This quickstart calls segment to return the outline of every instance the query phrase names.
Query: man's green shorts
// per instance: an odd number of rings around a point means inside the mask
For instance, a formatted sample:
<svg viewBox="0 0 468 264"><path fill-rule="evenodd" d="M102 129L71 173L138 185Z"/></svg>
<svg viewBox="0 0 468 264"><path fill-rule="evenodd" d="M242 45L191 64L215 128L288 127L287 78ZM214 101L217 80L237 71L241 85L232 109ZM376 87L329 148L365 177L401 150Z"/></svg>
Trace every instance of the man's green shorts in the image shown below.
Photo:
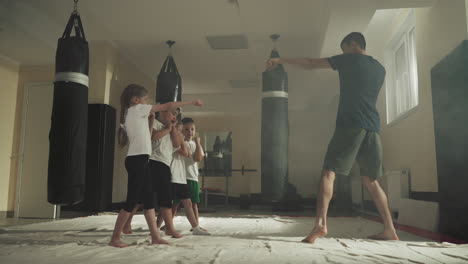
<svg viewBox="0 0 468 264"><path fill-rule="evenodd" d="M360 167L361 176L367 176L376 179L383 175L383 151L380 136L378 132L368 131L361 128L349 128L337 127L329 144L324 164L324 169L327 170L333 171L337 174L348 175L356 160Z"/></svg>
<svg viewBox="0 0 468 264"><path fill-rule="evenodd" d="M187 184L188 192L190 196L191 202L199 204L200 202L200 189L198 181L188 180L187 179ZM174 200L174 203L178 203L181 201L179 200Z"/></svg>

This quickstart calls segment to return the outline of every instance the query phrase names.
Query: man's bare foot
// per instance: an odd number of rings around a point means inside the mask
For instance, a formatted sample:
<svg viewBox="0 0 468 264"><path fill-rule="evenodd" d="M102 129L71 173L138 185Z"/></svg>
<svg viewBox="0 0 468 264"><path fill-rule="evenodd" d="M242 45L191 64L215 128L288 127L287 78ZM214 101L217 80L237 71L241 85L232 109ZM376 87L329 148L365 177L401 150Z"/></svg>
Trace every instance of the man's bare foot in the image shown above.
<svg viewBox="0 0 468 264"><path fill-rule="evenodd" d="M394 230L392 231L385 231L381 233L375 235L369 236L368 237L369 239L378 240L399 240L399 239L395 231Z"/></svg>
<svg viewBox="0 0 468 264"><path fill-rule="evenodd" d="M158 239L152 239L152 244L163 244L170 245L170 242L167 241L161 238L156 238Z"/></svg>
<svg viewBox="0 0 468 264"><path fill-rule="evenodd" d="M119 248L123 248L128 247L128 245L124 243L120 240L112 241L112 239L108 245L114 247Z"/></svg>
<svg viewBox="0 0 468 264"><path fill-rule="evenodd" d="M316 226L307 237L302 240L302 242L307 243L314 243L316 239L325 236L327 233L327 228L325 227L318 227Z"/></svg>
<svg viewBox="0 0 468 264"><path fill-rule="evenodd" d="M183 236L181 234L174 230L170 230L166 228L165 230L165 234L169 236L172 236L174 238L182 238Z"/></svg>

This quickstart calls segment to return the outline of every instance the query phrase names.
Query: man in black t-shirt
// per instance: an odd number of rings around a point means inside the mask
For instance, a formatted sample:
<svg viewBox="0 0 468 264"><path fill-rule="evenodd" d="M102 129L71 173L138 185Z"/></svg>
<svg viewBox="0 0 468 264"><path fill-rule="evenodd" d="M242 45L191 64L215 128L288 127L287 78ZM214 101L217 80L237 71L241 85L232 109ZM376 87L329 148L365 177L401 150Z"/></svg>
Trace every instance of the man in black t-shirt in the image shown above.
<svg viewBox="0 0 468 264"><path fill-rule="evenodd" d="M329 204L333 194L333 185L336 174L348 175L355 161L359 163L363 183L371 195L383 220L384 226L384 231L369 238L384 240L398 240L389 209L386 195L376 180L383 175L382 156L382 146L379 133L380 127L380 120L376 105L377 98L382 86L385 76L385 69L379 62L365 53L366 44L364 36L357 32L352 32L345 37L340 44L343 54L326 58L292 58L288 59L282 58L269 59L266 66L270 69L279 64L289 64L299 66L306 69L332 69L338 71L340 82L340 99L336 122L336 129L327 149L319 190L317 196L317 216L315 226L311 232L302 242L314 243L316 239L327 234L327 224L326 220Z"/></svg>

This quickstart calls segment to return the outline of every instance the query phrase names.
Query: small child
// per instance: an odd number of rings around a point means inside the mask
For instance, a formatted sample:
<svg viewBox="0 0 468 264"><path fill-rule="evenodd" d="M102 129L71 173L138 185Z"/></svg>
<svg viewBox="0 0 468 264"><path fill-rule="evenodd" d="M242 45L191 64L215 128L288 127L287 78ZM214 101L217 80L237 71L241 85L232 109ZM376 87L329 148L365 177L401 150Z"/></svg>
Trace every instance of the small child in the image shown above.
<svg viewBox="0 0 468 264"><path fill-rule="evenodd" d="M148 97L148 92L144 87L134 84L130 84L124 90L121 96L121 106L120 125L118 141L121 147L129 145L125 165L128 173L127 196L126 201L119 212L111 239L109 245L115 247L127 247L128 245L122 242L120 237L124 227L131 214L132 209L136 207L139 202L143 202L144 208L144 214L151 234L152 244L170 244L161 238L155 222L155 212L153 198L148 195L143 195L143 190L146 183L151 180L149 176L146 172L146 168L151 152L151 137L150 139L151 128L154 118L154 112L165 111L186 105L191 104L198 106L202 106L202 102L199 100L191 102L171 102L166 104L154 105L150 105L146 104Z"/></svg>
<svg viewBox="0 0 468 264"><path fill-rule="evenodd" d="M199 224L199 218L198 205L200 202L200 188L198 182L198 167L197 162L203 161L204 154L203 149L200 143L200 138L195 136L196 130L195 121L191 118L188 117L183 119L182 118L184 139L187 146L189 156L183 158L184 159L186 170L187 185L189 190L189 194L191 199L193 211L198 224ZM177 205L173 207L173 211L177 211ZM206 231L207 230L200 227L201 230Z"/></svg>
<svg viewBox="0 0 468 264"><path fill-rule="evenodd" d="M177 122L176 129L171 132L177 136L181 142L180 148L175 148L171 165L172 180L173 192L173 197L174 201L173 206L173 217L175 217L176 212L179 201L180 203L181 201L185 209L185 213L187 218L192 226L192 235L211 235L206 231L202 230L199 226L198 221L195 216L189 194L186 177L186 170L184 157L189 157L187 144L184 141L184 137L182 133L183 123L180 121ZM162 219L158 216L158 227L161 225Z"/></svg>
<svg viewBox="0 0 468 264"><path fill-rule="evenodd" d="M158 114L154 124L154 129L152 137L152 145L153 151L149 162L150 174L156 179L155 186L157 189L157 196L160 208L160 213L158 217L164 219L167 228L165 230L166 235L170 235L176 238L182 237L175 229L173 224L172 207L173 193L172 191L173 187L171 181L172 176L171 171L171 165L173 157L174 148L179 148L183 140L178 135L176 131L176 121L177 111L164 111Z"/></svg>

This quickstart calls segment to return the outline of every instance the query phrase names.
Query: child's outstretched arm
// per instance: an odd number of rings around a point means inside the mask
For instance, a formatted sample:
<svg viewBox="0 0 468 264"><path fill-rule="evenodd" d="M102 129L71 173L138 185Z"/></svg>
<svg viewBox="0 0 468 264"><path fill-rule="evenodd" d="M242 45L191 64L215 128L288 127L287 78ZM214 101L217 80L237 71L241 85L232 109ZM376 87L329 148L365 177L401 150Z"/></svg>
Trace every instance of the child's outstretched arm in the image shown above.
<svg viewBox="0 0 468 264"><path fill-rule="evenodd" d="M165 111L169 110L176 109L183 106L188 105L192 105L200 107L203 106L203 102L201 100L197 99L197 100L190 101L170 102L169 103L153 105L152 110L150 111L155 112Z"/></svg>
<svg viewBox="0 0 468 264"><path fill-rule="evenodd" d="M203 150L203 149L200 142L200 138L199 137L195 137L194 140L196 144L196 148L194 153L193 154L193 160L197 162L199 162L203 160L203 155L204 157Z"/></svg>
<svg viewBox="0 0 468 264"><path fill-rule="evenodd" d="M275 68L278 64L288 64L301 67L301 68L308 69L332 69L332 68L327 58L272 58L267 61L267 69L271 69Z"/></svg>
<svg viewBox="0 0 468 264"><path fill-rule="evenodd" d="M160 139L171 132L172 128L172 126L167 126L163 129L159 130L154 130L154 128L151 135L151 139L154 140L158 140Z"/></svg>

